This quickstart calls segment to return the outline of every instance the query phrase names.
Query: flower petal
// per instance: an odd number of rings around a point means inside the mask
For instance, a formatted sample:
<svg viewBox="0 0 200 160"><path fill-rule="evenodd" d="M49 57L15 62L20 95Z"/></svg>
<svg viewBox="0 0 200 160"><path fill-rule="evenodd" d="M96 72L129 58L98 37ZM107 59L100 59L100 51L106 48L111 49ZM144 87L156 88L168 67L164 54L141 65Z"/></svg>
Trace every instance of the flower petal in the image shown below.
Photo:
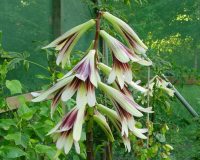
<svg viewBox="0 0 200 160"><path fill-rule="evenodd" d="M99 112L95 112L97 113L93 116L94 121L99 125L107 136L110 141L113 142L114 140L114 136L113 138L112 132L107 122L106 123L106 118L101 114Z"/></svg>
<svg viewBox="0 0 200 160"><path fill-rule="evenodd" d="M129 61L130 59L129 58L126 52L127 52L122 43L118 41L118 40L111 36L103 30L102 31L101 29L100 34L106 42L111 50L113 51L113 53L118 60L124 63L130 62Z"/></svg>
<svg viewBox="0 0 200 160"><path fill-rule="evenodd" d="M74 141L74 145L75 147L76 153L80 154L80 147L78 142L76 141Z"/></svg>
<svg viewBox="0 0 200 160"><path fill-rule="evenodd" d="M54 97L51 104L51 119L53 116L53 114L56 108L56 107L58 104L63 91L65 88L64 86L63 88L62 88L59 90L58 91Z"/></svg>
<svg viewBox="0 0 200 160"><path fill-rule="evenodd" d="M58 139L56 143L56 147L60 150L64 147L66 140L66 133L61 133L61 135Z"/></svg>
<svg viewBox="0 0 200 160"><path fill-rule="evenodd" d="M68 154L71 148L72 148L73 142L72 134L70 133L66 138L65 145L64 146L64 150L65 154Z"/></svg>
<svg viewBox="0 0 200 160"><path fill-rule="evenodd" d="M113 99L118 102L121 106L122 107L128 112L133 115L137 117L140 117L144 115L136 109L133 105L135 103L132 103L132 100L128 98L128 97L117 90L101 82L98 83L99 88L103 90L105 93L106 94Z"/></svg>
<svg viewBox="0 0 200 160"><path fill-rule="evenodd" d="M47 133L47 135L50 135L56 132L61 125L62 123L62 121L60 121L56 126Z"/></svg>
<svg viewBox="0 0 200 160"><path fill-rule="evenodd" d="M143 134L144 130L142 128L142 130L135 127L131 130L133 134L139 138L143 139L147 139L147 137Z"/></svg>
<svg viewBox="0 0 200 160"><path fill-rule="evenodd" d="M78 32L83 29L86 30L88 29L95 24L95 22L92 18L92 20L89 20L89 21L79 25L71 29L56 39L48 45L42 48L44 49L48 48L55 47L61 42L73 34L77 32Z"/></svg>
<svg viewBox="0 0 200 160"><path fill-rule="evenodd" d="M123 136L122 139L125 146L125 148L129 153L131 150L130 139L129 141L128 137Z"/></svg>
<svg viewBox="0 0 200 160"><path fill-rule="evenodd" d="M82 130L82 126L84 121L85 111L85 107L87 106L83 105L85 106L82 106L79 108L76 120L74 124L73 131L73 138L75 141L79 141L81 136Z"/></svg>
<svg viewBox="0 0 200 160"><path fill-rule="evenodd" d="M68 101L74 94L77 90L81 82L77 79L75 77L70 84L65 88L65 92L64 90L61 97L62 101Z"/></svg>
<svg viewBox="0 0 200 160"><path fill-rule="evenodd" d="M136 83L132 81L131 82L127 81L125 82L135 89L143 93L147 92L147 89L144 88L140 86ZM112 69L110 67L102 63L98 63L99 68L107 75L109 75L109 72L111 75ZM111 82L114 78L115 77L111 78L112 79L108 81Z"/></svg>
<svg viewBox="0 0 200 160"><path fill-rule="evenodd" d="M70 82L71 82L74 77L75 76L71 76L66 78L65 78L61 80L54 85L49 89L46 91L45 91L42 93L36 98L31 101L33 102L37 102L45 100L49 95L53 93L57 90L61 88Z"/></svg>
<svg viewBox="0 0 200 160"><path fill-rule="evenodd" d="M108 21L112 23L115 28L119 30L120 29L122 30L119 33L121 34L122 32L126 33L133 39L143 48L146 50L148 49L146 45L142 42L138 36L132 29L130 26L120 19L107 12L104 12L103 15L103 17L107 19ZM118 28L115 27L117 26ZM122 36L124 36L123 34Z"/></svg>
<svg viewBox="0 0 200 160"><path fill-rule="evenodd" d="M89 106L92 107L95 105L96 101L95 89L93 85L92 84L88 82L86 85L87 85L87 101Z"/></svg>
<svg viewBox="0 0 200 160"><path fill-rule="evenodd" d="M115 70L112 70L109 75L108 79L108 83L111 84L115 81L116 77L116 73Z"/></svg>
<svg viewBox="0 0 200 160"><path fill-rule="evenodd" d="M86 93L87 93L85 84L82 82L79 86L78 91L77 89L76 103L77 108L79 108L86 105L87 103L87 97Z"/></svg>

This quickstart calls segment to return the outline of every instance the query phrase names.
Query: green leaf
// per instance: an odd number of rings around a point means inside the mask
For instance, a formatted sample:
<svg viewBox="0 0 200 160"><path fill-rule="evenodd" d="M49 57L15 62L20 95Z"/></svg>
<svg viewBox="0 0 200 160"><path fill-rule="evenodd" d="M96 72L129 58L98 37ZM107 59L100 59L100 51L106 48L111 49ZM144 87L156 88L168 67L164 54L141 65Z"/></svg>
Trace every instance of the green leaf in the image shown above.
<svg viewBox="0 0 200 160"><path fill-rule="evenodd" d="M11 140L15 142L16 145L20 145L24 147L25 148L26 148L29 141L29 136L25 134L19 133L21 132L17 132L15 133L6 135L4 138L7 140Z"/></svg>
<svg viewBox="0 0 200 160"><path fill-rule="evenodd" d="M17 147L9 146L1 146L0 149L0 156L2 156L4 158L16 158L26 155L26 153L21 149Z"/></svg>
<svg viewBox="0 0 200 160"><path fill-rule="evenodd" d="M73 160L80 160L78 156L76 155L74 155L73 158Z"/></svg>
<svg viewBox="0 0 200 160"><path fill-rule="evenodd" d="M22 93L22 88L21 83L17 80L6 80L6 87L10 90L11 94Z"/></svg>
<svg viewBox="0 0 200 160"><path fill-rule="evenodd" d="M56 155L56 150L52 147L45 145L39 144L38 143L35 147L36 152L41 154L45 154L47 156L51 159Z"/></svg>
<svg viewBox="0 0 200 160"><path fill-rule="evenodd" d="M23 64L26 70L28 71L29 67L29 61L25 60L24 60Z"/></svg>
<svg viewBox="0 0 200 160"><path fill-rule="evenodd" d="M2 129L7 130L11 127L9 126L16 126L16 124L14 120L12 119L0 119L0 128L4 128Z"/></svg>
<svg viewBox="0 0 200 160"><path fill-rule="evenodd" d="M42 122L36 123L33 125L28 125L32 128L33 128L34 131L39 138L43 141L44 141L46 135L53 126L53 123L49 120L47 120Z"/></svg>
<svg viewBox="0 0 200 160"><path fill-rule="evenodd" d="M25 104L24 104L20 107L19 108L17 112L22 119L29 120L31 119L36 111L36 110L28 108L29 107Z"/></svg>

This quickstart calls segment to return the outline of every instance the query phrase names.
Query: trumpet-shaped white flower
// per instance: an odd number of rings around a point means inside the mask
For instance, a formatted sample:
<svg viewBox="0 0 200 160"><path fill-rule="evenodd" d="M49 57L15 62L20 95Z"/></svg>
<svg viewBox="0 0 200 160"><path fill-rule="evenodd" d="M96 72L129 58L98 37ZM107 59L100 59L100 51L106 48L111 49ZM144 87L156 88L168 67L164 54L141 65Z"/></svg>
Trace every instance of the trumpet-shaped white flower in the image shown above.
<svg viewBox="0 0 200 160"><path fill-rule="evenodd" d="M64 117L62 121L57 124L48 134L49 135L53 134L54 139L56 142L56 147L60 150L64 148L65 153L68 154L74 142L76 152L80 154L80 148L78 142L79 141L81 136L82 126L84 122L85 116L85 106L83 106L79 108L77 107L72 108L70 112Z"/></svg>
<svg viewBox="0 0 200 160"><path fill-rule="evenodd" d="M139 54L143 54L143 55L145 54L147 49L148 49L147 47L138 36L129 25L120 19L107 12L103 12L102 16L106 19L111 23L112 23L114 28L125 38L129 45L135 52Z"/></svg>
<svg viewBox="0 0 200 160"><path fill-rule="evenodd" d="M73 48L77 42L83 34L85 32L95 24L95 20L91 19L93 20L89 20L89 21L75 27L65 33L61 36L59 37L48 45L44 47L42 49L55 47L56 48L54 49L59 51L57 58L56 63L58 66L62 61L62 67L64 67L66 63L70 64L70 54Z"/></svg>
<svg viewBox="0 0 200 160"><path fill-rule="evenodd" d="M130 142L128 138L128 133L130 129L131 134L132 133L137 137L141 138L142 139L146 139L146 136L143 134L146 133L148 130L146 128L142 129L137 128L135 125L135 121L133 117L127 112L122 108L118 108L118 112L115 111L104 106L100 104L96 104L97 108L98 109L107 116L119 132L121 132L122 138L123 141L125 146L128 149L129 153L131 148L130 146Z"/></svg>
<svg viewBox="0 0 200 160"><path fill-rule="evenodd" d="M90 106L94 106L96 102L95 89L96 86L97 88L97 81L99 81L99 77L96 66L95 65L95 50L90 50L88 54L70 71L53 86L49 89L40 94L36 98L31 101L36 102L37 102L45 100L49 95L54 94L52 103L51 108L51 115L52 115L60 99L63 101L68 101L77 91L76 101L77 107L88 104Z"/></svg>
<svg viewBox="0 0 200 160"><path fill-rule="evenodd" d="M123 63L121 62L113 56L113 62L112 71L111 71L109 76L108 79L108 83L110 84L114 82L116 78L121 88L125 87L124 86L124 82L131 83L132 79L132 72L130 67L128 63Z"/></svg>
<svg viewBox="0 0 200 160"><path fill-rule="evenodd" d="M112 50L112 52L116 58L118 60L123 63L126 63L130 61L130 60L134 62L136 62L142 65L148 66L152 64L152 62L151 61L147 61L141 57L134 53L134 51L129 49L129 48L124 45L119 41L107 33L103 30L102 31L101 29L100 34L106 42L111 50Z"/></svg>
<svg viewBox="0 0 200 160"><path fill-rule="evenodd" d="M114 102L118 105L120 106L125 110L132 115L136 117L141 117L144 115L140 112L143 112L152 113L151 109L152 109L151 107L147 108L144 108L138 105L134 100L122 93L118 90L107 85L101 82L98 82L98 85L100 89L104 91L104 93L108 95L112 102Z"/></svg>
<svg viewBox="0 0 200 160"><path fill-rule="evenodd" d="M146 91L148 90L143 87L139 85L131 80L131 81L126 79L126 76L122 77L118 76L118 79L123 78L121 81L123 81L130 86L135 89L143 93L148 92ZM115 72L113 70L113 68L111 68L108 66L102 63L98 63L98 67L102 70L104 74L109 75L110 78L111 72ZM123 87L120 86L121 89L124 88L125 85L123 85ZM113 83L112 81L108 81L108 83ZM119 83L119 80L118 81Z"/></svg>

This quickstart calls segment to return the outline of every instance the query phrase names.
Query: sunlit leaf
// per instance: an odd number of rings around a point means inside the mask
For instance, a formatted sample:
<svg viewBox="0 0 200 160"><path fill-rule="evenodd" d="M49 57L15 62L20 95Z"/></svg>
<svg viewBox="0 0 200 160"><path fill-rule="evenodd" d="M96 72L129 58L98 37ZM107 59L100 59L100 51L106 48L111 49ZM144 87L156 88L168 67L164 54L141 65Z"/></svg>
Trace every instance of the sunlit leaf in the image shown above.
<svg viewBox="0 0 200 160"><path fill-rule="evenodd" d="M10 90L11 94L23 93L22 92L22 86L20 82L21 81L15 80L6 80L6 87Z"/></svg>

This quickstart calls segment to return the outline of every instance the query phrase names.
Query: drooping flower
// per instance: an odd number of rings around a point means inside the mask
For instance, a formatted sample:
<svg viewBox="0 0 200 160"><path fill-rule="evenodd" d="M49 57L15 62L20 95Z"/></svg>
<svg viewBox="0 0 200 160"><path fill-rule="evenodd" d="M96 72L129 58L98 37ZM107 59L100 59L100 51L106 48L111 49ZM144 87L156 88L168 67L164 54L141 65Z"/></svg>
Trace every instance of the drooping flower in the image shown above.
<svg viewBox="0 0 200 160"><path fill-rule="evenodd" d="M132 87L137 90L143 93L147 92L147 88L146 90L145 88L140 86L136 83L132 81L132 78L131 81L127 80L125 76L123 77L119 77L119 76L118 74L118 79L123 78L124 82ZM104 72L104 74L108 75L110 77L111 72L114 72L113 69L106 65L102 63L98 63L98 67ZM113 83L112 81L108 81L108 83ZM120 85L121 89L122 89L122 88ZM115 74L117 73L116 71ZM119 83L119 80L118 81ZM124 89L124 86L123 87Z"/></svg>
<svg viewBox="0 0 200 160"><path fill-rule="evenodd" d="M113 56L113 62L112 71L111 71L109 76L108 79L108 83L110 84L114 82L116 78L121 88L125 87L124 86L124 82L131 83L132 79L132 72L130 67L128 63L123 63L118 60L118 59Z"/></svg>
<svg viewBox="0 0 200 160"><path fill-rule="evenodd" d="M112 23L113 27L125 38L129 45L137 54L141 54L145 55L146 51L148 48L142 41L129 25L120 19L107 12L103 12L102 16L106 19L111 23Z"/></svg>
<svg viewBox="0 0 200 160"><path fill-rule="evenodd" d="M131 151L131 147L130 140L127 136L122 136L122 138L125 148L126 151L130 152Z"/></svg>
<svg viewBox="0 0 200 160"><path fill-rule="evenodd" d="M99 112L96 110L95 109L95 114L93 116L94 121L100 126L110 141L113 142L114 140L114 138L111 130L104 115L103 115Z"/></svg>
<svg viewBox="0 0 200 160"><path fill-rule="evenodd" d="M123 63L128 63L130 61L136 62L142 65L148 66L152 64L152 62L151 61L147 61L141 57L134 53L134 51L130 49L123 44L119 41L107 33L103 30L102 31L101 29L100 34L106 42L107 43L109 48L111 49L113 54L116 58L118 60Z"/></svg>
<svg viewBox="0 0 200 160"><path fill-rule="evenodd" d="M165 81L165 80L158 76L157 75L156 82L156 86L161 89L165 91L169 96L173 97L174 96L174 92L176 92L172 89L168 88L169 82Z"/></svg>
<svg viewBox="0 0 200 160"><path fill-rule="evenodd" d="M84 122L85 116L85 104L84 106L78 107L77 106L71 109L71 110L63 119L63 120L58 123L48 134L49 135L53 135L53 137L56 142L56 147L60 150L64 148L65 153L68 154L74 142L75 148L77 153L80 153L80 148L78 142L80 139L82 130L82 126Z"/></svg>
<svg viewBox="0 0 200 160"><path fill-rule="evenodd" d="M51 109L51 115L52 115L60 99L63 101L68 101L77 91L76 102L76 106L80 106L88 104L90 106L94 106L96 102L95 91L95 87L97 87L97 81L100 81L99 77L95 63L95 50L90 50L88 54L70 71L53 86L49 89L40 94L38 94L40 95L31 101L36 102L37 102L45 100L49 95L54 94Z"/></svg>
<svg viewBox="0 0 200 160"><path fill-rule="evenodd" d="M89 21L75 27L65 33L61 36L59 37L48 45L44 47L43 48L43 49L55 47L56 48L54 49L59 51L57 58L56 63L58 66L62 61L62 67L64 67L66 63L70 64L70 54L73 48L77 42L83 34L85 32L95 24L95 20L91 19L93 20L89 20Z"/></svg>
<svg viewBox="0 0 200 160"><path fill-rule="evenodd" d="M129 153L131 149L130 144L130 140L128 138L129 134L128 133L129 131L135 135L135 136L140 138L142 139L146 139L146 136L143 134L147 132L147 129L144 128L144 129L137 128L135 125L135 122L133 118L129 113L122 109L124 111L122 112L126 112L127 115L125 115L125 113L120 113L113 110L103 105L99 104L97 104L97 109L98 109L107 116L118 131L121 132L122 138L123 141L125 146L128 149Z"/></svg>
<svg viewBox="0 0 200 160"><path fill-rule="evenodd" d="M125 110L132 115L136 117L140 117L144 115L140 112L143 112L152 113L151 109L152 109L151 107L147 108L144 108L138 105L135 101L124 94L122 93L118 90L105 84L101 82L98 82L98 87L103 91L104 91L105 95L106 93L107 95L111 100L113 102L124 109Z"/></svg>
<svg viewBox="0 0 200 160"><path fill-rule="evenodd" d="M166 92L169 96L173 97L174 96L174 92L175 92L173 89L169 88L168 87L169 82L166 81L157 75L151 79L148 86L148 83L146 86L147 89L149 86L149 95L152 96L153 96L154 88L154 87L159 88ZM143 95L147 96L147 93L146 93Z"/></svg>

